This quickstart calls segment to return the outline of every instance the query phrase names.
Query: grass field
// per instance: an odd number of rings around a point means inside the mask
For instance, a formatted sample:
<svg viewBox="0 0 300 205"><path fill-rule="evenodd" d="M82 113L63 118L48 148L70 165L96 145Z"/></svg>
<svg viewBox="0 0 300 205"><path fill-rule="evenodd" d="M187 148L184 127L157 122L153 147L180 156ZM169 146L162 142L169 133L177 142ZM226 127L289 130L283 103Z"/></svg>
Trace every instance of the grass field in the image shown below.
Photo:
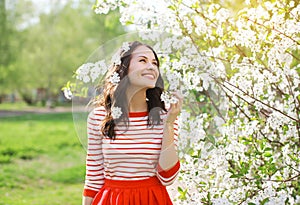
<svg viewBox="0 0 300 205"><path fill-rule="evenodd" d="M0 205L23 205L27 204L52 205L56 204L73 205L81 204L81 198L84 178L85 166L85 151L78 139L74 127L72 117L72 113L57 113L55 114L38 114L24 115L20 117L10 117L0 118Z"/></svg>

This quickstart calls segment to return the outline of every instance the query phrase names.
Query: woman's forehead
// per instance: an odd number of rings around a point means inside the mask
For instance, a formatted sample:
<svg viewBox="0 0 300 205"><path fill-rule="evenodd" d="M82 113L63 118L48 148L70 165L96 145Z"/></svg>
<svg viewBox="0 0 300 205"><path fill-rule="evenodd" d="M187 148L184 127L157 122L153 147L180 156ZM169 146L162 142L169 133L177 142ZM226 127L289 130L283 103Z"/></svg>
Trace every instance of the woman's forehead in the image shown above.
<svg viewBox="0 0 300 205"><path fill-rule="evenodd" d="M132 53L132 55L137 56L137 57L141 55L142 56L144 55L148 57L150 56L150 57L154 58L154 54L152 50L145 46L140 46L136 48Z"/></svg>

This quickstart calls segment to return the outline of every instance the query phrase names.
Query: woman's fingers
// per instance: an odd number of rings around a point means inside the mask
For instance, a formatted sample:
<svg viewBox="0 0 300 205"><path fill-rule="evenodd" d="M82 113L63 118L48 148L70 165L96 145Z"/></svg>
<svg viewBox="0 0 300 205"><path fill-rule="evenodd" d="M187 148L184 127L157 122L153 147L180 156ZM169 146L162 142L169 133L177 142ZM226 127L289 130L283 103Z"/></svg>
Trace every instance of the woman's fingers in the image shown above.
<svg viewBox="0 0 300 205"><path fill-rule="evenodd" d="M177 98L177 102L173 104L170 105L173 105L177 108L181 108L183 101L183 96L181 92L179 91L175 91L177 92L172 92L173 95Z"/></svg>
<svg viewBox="0 0 300 205"><path fill-rule="evenodd" d="M170 111L170 115L171 113L177 116L180 113L183 102L183 96L180 91L175 91L177 92L171 92L171 93L175 98L176 96L177 102L173 103L171 103Z"/></svg>

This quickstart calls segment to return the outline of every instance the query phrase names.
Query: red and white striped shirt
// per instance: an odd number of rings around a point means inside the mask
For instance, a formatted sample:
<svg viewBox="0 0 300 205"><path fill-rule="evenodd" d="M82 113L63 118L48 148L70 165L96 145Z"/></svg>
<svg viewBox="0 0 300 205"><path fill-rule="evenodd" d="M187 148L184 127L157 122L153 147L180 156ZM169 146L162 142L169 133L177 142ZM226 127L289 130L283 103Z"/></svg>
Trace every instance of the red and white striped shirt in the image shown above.
<svg viewBox="0 0 300 205"><path fill-rule="evenodd" d="M100 130L101 122L104 118L106 114L104 107L98 107L92 111L89 115L87 123L88 142L88 146L86 162L86 177L83 195L85 196L94 197L97 193L104 183L104 178L115 180L139 180L146 179L156 175L164 186L170 185L174 182L179 171L180 165L179 161L170 169L165 171L161 169L160 165L158 163L161 148L163 133L163 124L157 125L150 127L147 126L148 114L147 112L139 112L129 113L129 125L127 130L126 125L118 125L115 127L116 137L115 141L103 136ZM175 146L177 143L178 131L178 127L177 123L174 123L174 132ZM161 111L161 118L166 117L166 113Z"/></svg>

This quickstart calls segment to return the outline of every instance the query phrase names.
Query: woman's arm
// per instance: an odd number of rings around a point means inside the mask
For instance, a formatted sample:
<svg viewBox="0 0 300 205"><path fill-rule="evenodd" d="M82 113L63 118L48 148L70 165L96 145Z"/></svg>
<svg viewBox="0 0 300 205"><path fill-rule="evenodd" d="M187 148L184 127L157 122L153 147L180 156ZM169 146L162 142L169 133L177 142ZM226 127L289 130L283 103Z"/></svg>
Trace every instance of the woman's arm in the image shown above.
<svg viewBox="0 0 300 205"><path fill-rule="evenodd" d="M163 137L161 151L159 159L159 164L163 171L164 170L168 170L174 166L178 161L178 156L174 141L174 122L165 122L164 125L163 133Z"/></svg>
<svg viewBox="0 0 300 205"><path fill-rule="evenodd" d="M181 110L183 99L182 95L179 93L174 93L178 100L178 102L174 104L171 104L171 106L164 121L163 137L161 151L158 163L158 176L164 185L168 185L172 184L175 180L176 176L179 171L180 165L176 147L175 142L175 136L178 135L174 133L174 125L177 118Z"/></svg>
<svg viewBox="0 0 300 205"><path fill-rule="evenodd" d="M102 141L102 135L100 129L100 124L102 119L104 115L103 111L99 110L100 109L96 109L89 114L87 122L87 130L88 142L86 162L86 170L85 183L83 192L83 196L82 205L89 205L92 203L93 199L103 185L104 183L104 169L103 164Z"/></svg>

